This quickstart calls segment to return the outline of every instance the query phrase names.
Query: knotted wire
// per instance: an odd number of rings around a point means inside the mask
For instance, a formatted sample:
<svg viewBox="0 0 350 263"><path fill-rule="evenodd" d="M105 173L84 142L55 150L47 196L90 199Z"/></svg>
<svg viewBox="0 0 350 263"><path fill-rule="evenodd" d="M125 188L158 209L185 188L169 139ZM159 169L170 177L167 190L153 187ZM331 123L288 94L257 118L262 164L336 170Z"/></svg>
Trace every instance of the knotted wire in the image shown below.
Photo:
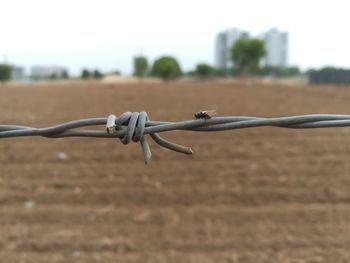
<svg viewBox="0 0 350 263"><path fill-rule="evenodd" d="M124 144L128 144L132 141L136 142L140 142L146 164L150 161L151 157L151 151L148 143L146 139L145 132L146 124L149 119L146 112L142 111L143 112L125 112L118 118L114 115L109 115L107 119L107 133L112 134L116 131L125 132L119 136L120 141ZM156 132L153 133L150 133L150 135L155 142L162 146L171 150L186 154L193 154L192 148L173 143L164 139ZM123 129L124 125L127 128Z"/></svg>
<svg viewBox="0 0 350 263"><path fill-rule="evenodd" d="M42 136L50 138L75 137L119 138L123 144L128 144L132 141L136 142L140 142L146 164L151 159L151 151L145 136L149 135L158 144L163 147L171 150L186 154L193 154L192 149L166 140L159 135L160 132L179 130L206 132L212 132L237 129L266 126L270 126L296 129L309 128L345 127L350 125L350 115L324 114L301 115L285 117L269 118L242 116L229 116L205 118L195 119L175 122L161 121L150 121L146 112L126 112L118 117L114 115L110 115L106 118L95 118L76 120L45 128L35 128L26 126L14 125L0 125L0 139L4 138L26 136ZM105 124L106 130L78 129L80 128Z"/></svg>

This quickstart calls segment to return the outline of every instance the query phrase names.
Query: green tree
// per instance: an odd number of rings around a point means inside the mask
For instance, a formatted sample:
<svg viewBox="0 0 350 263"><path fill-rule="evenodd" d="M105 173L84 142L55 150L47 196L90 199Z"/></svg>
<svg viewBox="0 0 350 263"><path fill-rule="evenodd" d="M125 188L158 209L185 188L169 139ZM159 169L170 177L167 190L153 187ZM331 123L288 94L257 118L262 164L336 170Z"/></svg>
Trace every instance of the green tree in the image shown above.
<svg viewBox="0 0 350 263"><path fill-rule="evenodd" d="M259 70L258 74L262 76L281 77L291 77L300 75L301 73L298 67L294 66L290 67L272 66L264 66Z"/></svg>
<svg viewBox="0 0 350 263"><path fill-rule="evenodd" d="M211 75L213 74L213 69L210 65L203 63L196 65L196 75L201 78L203 79L207 78Z"/></svg>
<svg viewBox="0 0 350 263"><path fill-rule="evenodd" d="M85 69L83 69L81 74L81 78L83 79L87 79L91 77L91 72L89 70Z"/></svg>
<svg viewBox="0 0 350 263"><path fill-rule="evenodd" d="M51 73L49 77L50 80L57 80L58 78L58 77L57 73Z"/></svg>
<svg viewBox="0 0 350 263"><path fill-rule="evenodd" d="M141 78L146 76L148 72L148 61L146 57L142 56L138 56L134 58L134 76Z"/></svg>
<svg viewBox="0 0 350 263"><path fill-rule="evenodd" d="M301 73L300 69L296 66L292 66L290 67L286 67L284 70L284 74L287 76L296 76L301 74Z"/></svg>
<svg viewBox="0 0 350 263"><path fill-rule="evenodd" d="M265 48L265 44L263 40L253 38L241 37L234 44L231 49L231 57L233 61L235 70L241 74L254 74L258 71L260 59L266 54Z"/></svg>
<svg viewBox="0 0 350 263"><path fill-rule="evenodd" d="M221 68L213 68L213 75L219 77L223 77L227 75L225 74L227 74L225 69Z"/></svg>
<svg viewBox="0 0 350 263"><path fill-rule="evenodd" d="M69 79L70 75L69 77L69 72L66 70L64 70L61 75L61 78L64 79Z"/></svg>
<svg viewBox="0 0 350 263"><path fill-rule="evenodd" d="M98 69L96 69L92 72L94 73L92 74L95 79L100 79L104 76L103 75Z"/></svg>
<svg viewBox="0 0 350 263"><path fill-rule="evenodd" d="M10 66L6 64L0 64L0 81L1 83L5 83L5 82L10 80L11 78L11 74L12 70L11 66Z"/></svg>
<svg viewBox="0 0 350 263"><path fill-rule="evenodd" d="M117 75L121 75L121 71L117 70L115 70L111 73Z"/></svg>
<svg viewBox="0 0 350 263"><path fill-rule="evenodd" d="M155 60L155 61L152 68L152 75L155 76L160 77L165 81L166 81L177 78L177 77L181 76L182 72L180 67L176 59L172 57L166 56L165 56Z"/></svg>

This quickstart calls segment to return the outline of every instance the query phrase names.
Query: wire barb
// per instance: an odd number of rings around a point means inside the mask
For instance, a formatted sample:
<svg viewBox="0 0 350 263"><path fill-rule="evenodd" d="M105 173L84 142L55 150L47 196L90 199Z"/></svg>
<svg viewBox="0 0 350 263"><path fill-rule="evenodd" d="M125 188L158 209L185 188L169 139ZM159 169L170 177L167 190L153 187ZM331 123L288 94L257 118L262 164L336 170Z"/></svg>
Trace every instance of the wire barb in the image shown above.
<svg viewBox="0 0 350 263"><path fill-rule="evenodd" d="M252 117L244 116L228 116L203 118L174 122L170 122L150 121L147 113L143 111L141 112L126 112L118 117L114 115L110 115L106 118L94 118L77 120L45 128L35 128L26 126L14 125L0 125L0 139L4 138L26 136L41 136L51 138L76 137L115 138L119 138L123 144L129 144L131 141L140 143L146 165L151 160L151 151L146 136L150 135L154 142L159 145L170 150L186 154L193 154L192 148L167 141L158 134L161 132L179 130L205 132L209 132L248 128L266 126L270 126L296 129L307 128L316 128L343 127L350 126L350 115L322 114L318 114L294 116L271 118ZM80 128L97 125L105 125L105 130L90 129L86 130Z"/></svg>

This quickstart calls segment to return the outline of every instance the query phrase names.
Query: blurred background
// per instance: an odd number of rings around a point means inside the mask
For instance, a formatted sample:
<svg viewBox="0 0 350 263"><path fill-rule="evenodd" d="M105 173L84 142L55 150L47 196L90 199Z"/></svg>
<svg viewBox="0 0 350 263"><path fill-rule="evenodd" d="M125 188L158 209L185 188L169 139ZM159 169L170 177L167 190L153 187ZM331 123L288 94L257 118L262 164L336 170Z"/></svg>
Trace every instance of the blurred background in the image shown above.
<svg viewBox="0 0 350 263"><path fill-rule="evenodd" d="M0 255L4 262L219 262L350 262L350 227L349 128L302 130L263 127L213 133L167 132L164 137L193 148L196 153L191 157L165 150L152 143L152 162L145 167L139 144L122 145L119 140L83 138L50 139L34 137L0 139ZM65 1L0 1L0 123L42 127L81 118L102 117L127 111L147 111L151 120L170 121L193 119L195 112L214 109L221 115L235 115L271 117L319 113L349 114L350 86L350 61L347 55L350 41L347 31L348 2L339 0L327 1L175 1Z"/></svg>

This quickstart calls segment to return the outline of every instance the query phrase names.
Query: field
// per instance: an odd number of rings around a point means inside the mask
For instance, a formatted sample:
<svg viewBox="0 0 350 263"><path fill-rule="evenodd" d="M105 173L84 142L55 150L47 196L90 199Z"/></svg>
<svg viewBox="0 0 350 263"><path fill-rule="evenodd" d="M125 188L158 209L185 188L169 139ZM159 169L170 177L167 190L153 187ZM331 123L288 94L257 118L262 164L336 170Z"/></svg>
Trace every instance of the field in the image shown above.
<svg viewBox="0 0 350 263"><path fill-rule="evenodd" d="M265 127L215 133L169 132L162 135L180 144L192 146L195 152L192 157L164 150L150 140L153 157L149 165L144 165L140 145L133 143L126 146L116 139L69 138L52 140L40 137L0 139L0 262L94 262L201 263L268 262L350 262L350 128L341 128L310 130L294 130ZM19 87L0 87L0 124L20 124L41 127L80 118L105 117L111 113L118 115L125 111L147 111L152 120L178 120L191 119L196 111L215 108L220 115L277 116L317 113L331 113L348 114L350 107L350 88L318 87L240 82L224 83L202 83L134 84L106 84L90 83L70 85L31 85Z"/></svg>

